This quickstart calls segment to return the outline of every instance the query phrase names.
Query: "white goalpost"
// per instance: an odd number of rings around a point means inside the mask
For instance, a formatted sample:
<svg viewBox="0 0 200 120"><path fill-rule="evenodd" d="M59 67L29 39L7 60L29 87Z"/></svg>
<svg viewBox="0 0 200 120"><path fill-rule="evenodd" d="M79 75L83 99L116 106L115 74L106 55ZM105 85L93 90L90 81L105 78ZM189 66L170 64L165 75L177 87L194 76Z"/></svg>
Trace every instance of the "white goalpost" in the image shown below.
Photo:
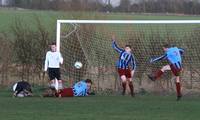
<svg viewBox="0 0 200 120"><path fill-rule="evenodd" d="M93 80L98 90L117 90L119 86L119 80L116 70L115 63L118 58L118 54L112 49L111 44L111 35L114 34L116 35L118 45L122 47L127 44L131 44L137 63L137 68L136 73L134 78L138 88L144 85L148 85L149 84L144 82L147 80L146 74L150 72L156 68L149 64L148 63L148 59L154 55L160 55L163 53L161 47L163 43L169 43L169 44L184 48L187 51L184 55L184 61L185 71L183 79L185 78L187 83L190 84L198 78L192 76L192 79L188 74L194 71L198 71L200 67L200 54L199 56L200 48L200 20L57 20L56 35L57 51L61 51L65 60L63 68L63 73L64 79L68 80L75 81L82 79L89 78ZM83 67L78 70L74 68L74 64L76 61L80 61L83 63ZM172 81L174 80L170 80L164 84L163 88L170 87ZM161 63L156 66L160 67L158 66L165 63ZM170 79L166 77L165 79Z"/></svg>

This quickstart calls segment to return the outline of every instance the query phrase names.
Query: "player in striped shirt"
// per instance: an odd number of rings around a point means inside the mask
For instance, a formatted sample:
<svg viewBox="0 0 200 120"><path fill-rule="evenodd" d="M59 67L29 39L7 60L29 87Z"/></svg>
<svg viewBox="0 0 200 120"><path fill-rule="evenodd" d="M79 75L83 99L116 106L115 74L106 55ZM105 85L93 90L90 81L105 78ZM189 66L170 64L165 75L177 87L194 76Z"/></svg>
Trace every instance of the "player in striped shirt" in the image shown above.
<svg viewBox="0 0 200 120"><path fill-rule="evenodd" d="M60 64L63 64L63 60L62 56L60 52L56 51L56 43L53 43L49 46L51 47L51 51L49 51L46 53L45 66L44 71L47 71L48 69L48 73L50 80L50 87L54 87L55 81L55 79L57 79L59 84L59 88L62 89L63 86L62 83L60 69Z"/></svg>
<svg viewBox="0 0 200 120"><path fill-rule="evenodd" d="M170 45L166 44L163 47L164 52L165 50L165 54L161 56L150 60L150 63L152 63L162 60L167 59L169 63L169 64L164 66L153 75L148 75L149 78L153 81L154 81L161 77L165 71L169 70L173 71L172 72L176 77L176 86L177 96L177 100L180 100L182 96L181 91L180 76L182 69L182 60L181 55L183 54L184 50L176 47L170 47Z"/></svg>
<svg viewBox="0 0 200 120"><path fill-rule="evenodd" d="M112 46L119 54L119 59L117 63L118 73L122 81L122 86L123 88L122 95L125 95L127 81L130 89L131 95L133 98L135 94L134 93L134 88L132 80L132 78L134 74L134 72L136 68L136 63L133 55L131 51L131 46L130 45L126 45L124 49L118 47L115 40L115 36L113 34L112 39Z"/></svg>

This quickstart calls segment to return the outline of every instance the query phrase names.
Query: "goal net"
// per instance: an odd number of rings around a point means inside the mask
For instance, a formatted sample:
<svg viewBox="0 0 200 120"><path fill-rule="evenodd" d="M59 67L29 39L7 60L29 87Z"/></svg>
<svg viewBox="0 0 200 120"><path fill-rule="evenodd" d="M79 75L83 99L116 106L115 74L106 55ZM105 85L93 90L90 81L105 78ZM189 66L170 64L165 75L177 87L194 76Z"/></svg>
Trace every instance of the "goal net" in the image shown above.
<svg viewBox="0 0 200 120"><path fill-rule="evenodd" d="M111 37L113 33L116 37L116 41L119 46L123 48L126 44L130 44L132 46L132 50L136 60L137 66L134 78L134 83L138 92L149 90L155 91L156 90L174 90L173 84L174 80L171 74L166 73L162 79L165 79L154 83L148 80L147 75L148 74L168 63L165 61L153 64L149 64L150 57L155 56L163 55L162 46L165 42L166 43L185 49L183 64L184 62L184 70L182 76L183 86L187 89L197 89L200 84L200 41L200 20L152 20L148 21L142 20L134 21L106 20L57 20L57 40L58 50L60 50L64 58L64 64L62 67L62 78L72 84L77 81L88 78L94 82L94 85L98 91L105 91L108 93L120 90L120 82L116 67L116 62L119 56L117 52L113 50ZM83 62L83 67L80 69L76 69L73 64L77 61Z"/></svg>

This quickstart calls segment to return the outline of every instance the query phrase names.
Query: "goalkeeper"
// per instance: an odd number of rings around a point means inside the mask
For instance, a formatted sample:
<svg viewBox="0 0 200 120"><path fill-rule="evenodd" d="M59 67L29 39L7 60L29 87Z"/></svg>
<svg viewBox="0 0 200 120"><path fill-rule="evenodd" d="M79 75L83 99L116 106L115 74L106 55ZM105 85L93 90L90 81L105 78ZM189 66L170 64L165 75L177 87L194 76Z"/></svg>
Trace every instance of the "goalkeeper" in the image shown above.
<svg viewBox="0 0 200 120"><path fill-rule="evenodd" d="M57 79L59 83L59 87L61 90L63 86L62 83L60 69L60 64L63 64L63 58L60 52L55 50L57 49L56 47L56 43L53 42L50 46L51 50L46 53L45 65L43 66L45 66L44 71L47 71L48 69L48 73L50 81L50 87L54 87L53 86L55 82L55 79Z"/></svg>
<svg viewBox="0 0 200 120"><path fill-rule="evenodd" d="M154 74L152 75L148 75L149 78L153 81L154 81L161 77L165 71L169 70L173 71L172 72L176 77L176 87L177 97L177 101L181 99L182 96L181 91L180 75L182 70L182 60L181 55L183 54L184 50L176 47L170 47L170 45L166 44L164 46L163 44L163 49L165 53L165 54L161 56L150 60L150 63L155 63L153 62L159 61L165 59L167 59L169 62L169 64L164 66Z"/></svg>
<svg viewBox="0 0 200 120"><path fill-rule="evenodd" d="M120 55L119 54L119 59L117 63L118 73L122 81L122 86L123 88L122 95L125 95L127 81L130 89L131 95L133 97L135 96L133 83L132 82L132 78L134 74L134 72L136 68L136 63L133 55L131 51L131 46L130 45L126 45L124 49L118 47L115 40L115 36L113 34L112 39L112 46ZM130 68L131 65L131 70Z"/></svg>

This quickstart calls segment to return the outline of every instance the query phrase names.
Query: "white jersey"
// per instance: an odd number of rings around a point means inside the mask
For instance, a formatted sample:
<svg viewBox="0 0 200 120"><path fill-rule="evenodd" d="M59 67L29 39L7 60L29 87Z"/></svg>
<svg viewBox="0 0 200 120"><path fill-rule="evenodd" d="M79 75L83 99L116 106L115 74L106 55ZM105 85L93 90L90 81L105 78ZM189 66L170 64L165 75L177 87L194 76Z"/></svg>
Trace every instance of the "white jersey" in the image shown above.
<svg viewBox="0 0 200 120"><path fill-rule="evenodd" d="M62 56L60 52L55 52L49 51L46 53L45 66L44 70L47 71L48 68L60 68L60 64L63 64L63 60Z"/></svg>

